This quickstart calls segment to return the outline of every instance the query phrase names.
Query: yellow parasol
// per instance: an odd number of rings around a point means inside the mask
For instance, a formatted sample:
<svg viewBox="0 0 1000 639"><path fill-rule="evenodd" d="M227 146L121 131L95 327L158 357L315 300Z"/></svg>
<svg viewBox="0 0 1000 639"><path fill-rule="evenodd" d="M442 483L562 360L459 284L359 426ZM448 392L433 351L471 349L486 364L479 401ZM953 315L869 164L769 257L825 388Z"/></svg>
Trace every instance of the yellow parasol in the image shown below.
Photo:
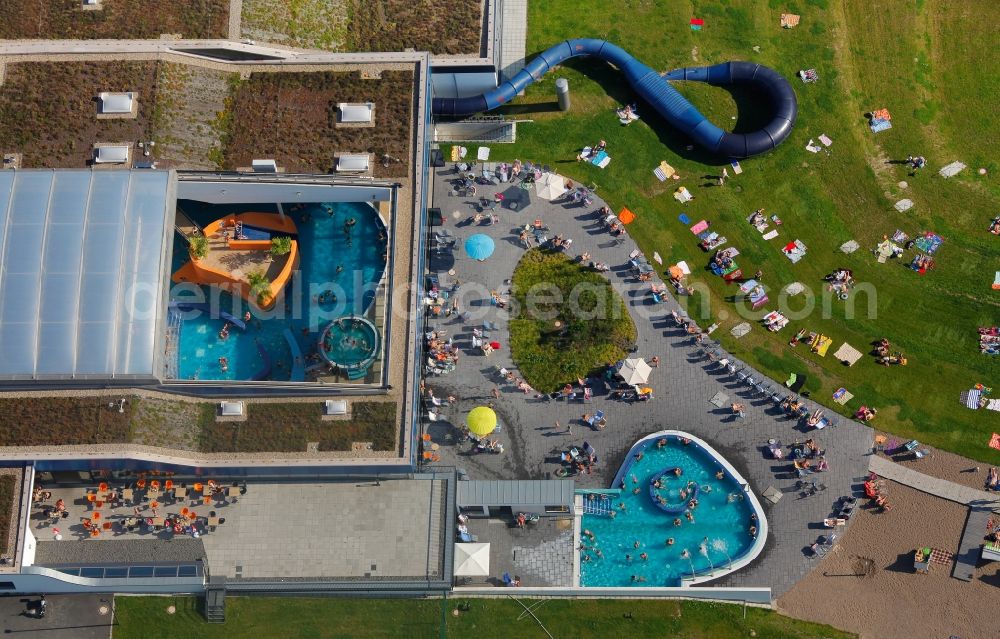
<svg viewBox="0 0 1000 639"><path fill-rule="evenodd" d="M473 409L467 416L466 424L470 432L478 436L485 436L491 433L495 428L497 424L497 417L493 409L486 406L481 406Z"/></svg>

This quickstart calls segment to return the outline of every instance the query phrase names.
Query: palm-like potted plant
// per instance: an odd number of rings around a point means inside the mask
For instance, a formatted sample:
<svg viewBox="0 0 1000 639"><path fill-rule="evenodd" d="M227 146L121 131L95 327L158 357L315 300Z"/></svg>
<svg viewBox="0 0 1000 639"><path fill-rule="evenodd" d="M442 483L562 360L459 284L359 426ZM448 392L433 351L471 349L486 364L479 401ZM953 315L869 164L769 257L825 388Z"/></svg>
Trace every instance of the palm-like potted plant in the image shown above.
<svg viewBox="0 0 1000 639"><path fill-rule="evenodd" d="M189 254L192 259L196 261L205 258L209 251L209 242L208 238L201 234L198 234L188 237L189 247Z"/></svg>
<svg viewBox="0 0 1000 639"><path fill-rule="evenodd" d="M269 253L272 258L288 254L291 250L291 238L287 236L276 236L271 239Z"/></svg>
<svg viewBox="0 0 1000 639"><path fill-rule="evenodd" d="M247 280L250 287L250 295L255 297L259 306L266 306L271 296L270 293L271 282L263 270L257 270L248 273Z"/></svg>

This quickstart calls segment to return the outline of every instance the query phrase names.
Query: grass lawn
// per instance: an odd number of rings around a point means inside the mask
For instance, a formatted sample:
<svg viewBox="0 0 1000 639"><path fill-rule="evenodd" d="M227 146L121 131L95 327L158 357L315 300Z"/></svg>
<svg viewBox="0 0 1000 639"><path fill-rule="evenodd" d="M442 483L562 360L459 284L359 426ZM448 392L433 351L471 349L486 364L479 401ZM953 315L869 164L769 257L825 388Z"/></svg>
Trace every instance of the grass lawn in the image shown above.
<svg viewBox="0 0 1000 639"><path fill-rule="evenodd" d="M512 280L513 304L517 312L510 323L512 357L527 382L542 392L550 392L589 374L606 364L623 358L635 342L636 330L621 298L600 274L583 267L562 253L535 248L526 252L515 270Z"/></svg>
<svg viewBox="0 0 1000 639"><path fill-rule="evenodd" d="M1000 194L994 149L1000 123L993 115L1000 93L998 70L981 63L983 52L995 48L996 37L989 3L963 3L961 7L895 0L878 4L877 17L865 3L731 0L725 3L630 3L628 11L613 3L588 3L585 11L573 0L529 4L528 57L570 37L600 37L616 43L653 68L663 70L743 59L762 62L790 78L799 100L799 118L792 136L774 152L742 162L744 172L722 187L712 186L725 161L687 148L687 139L640 104L641 121L623 128L613 110L635 97L618 72L596 60L574 59L528 88L525 96L502 110L534 122L520 125L516 145L495 145L492 160L538 160L580 183L593 184L612 207L629 206L639 217L628 229L647 255L657 250L668 264L684 258L695 269L691 279L701 293L685 299L702 325L720 321L719 337L727 349L782 381L792 372L807 375L806 389L817 402L830 403L833 391L845 386L856 398L838 411L851 415L862 403L880 409L874 426L979 460L997 463L1000 453L987 447L991 432L1000 432L1000 413L968 410L958 403L959 393L979 382L991 385L1000 374L1000 358L979 355L976 327L998 323L1000 294L990 289L1000 250L1000 239L986 232ZM746 274L761 270L772 301L756 313L733 305L735 289L705 270L709 259L677 215L706 220L742 252L739 262ZM758 127L763 113L751 95L693 83L677 86L714 123L741 131ZM869 249L898 228L912 236L931 230L946 238L935 256L937 267L923 276L908 268L912 250L901 260L878 265ZM883 368L870 356L848 369L831 355L844 341L867 353L871 342L884 336L910 360L907 367ZM744 318L755 319L780 306L793 321L782 333L770 334L759 325L737 342L728 331ZM845 304L825 293L823 277L838 267L852 269L861 286ZM835 342L825 359L787 342L801 327L831 336ZM767 243L744 219L760 206L783 219L779 238ZM612 161L605 171L574 159L581 147L605 138ZM887 107L893 114L893 129L874 135L868 130L864 112ZM573 106L569 114L554 110L556 78L569 79ZM779 249L796 238L809 246L807 258L793 265ZM912 178L904 165L887 162L918 154L928 157L929 167ZM677 168L684 180L659 182L651 171L664 159ZM824 133L834 140L829 154L806 152L806 143ZM937 168L958 159L971 167L950 180L937 176ZM816 295L779 296L780 288L797 281L808 285ZM778 27L783 10L802 14L802 24L790 31ZM698 198L683 207L671 197L678 184L687 186ZM817 68L821 81L806 85L794 77L801 68ZM914 209L900 214L891 205L904 197L915 201ZM837 247L853 238L863 249L846 256ZM693 32L688 23L692 15L706 19L703 31Z"/></svg>
<svg viewBox="0 0 1000 639"><path fill-rule="evenodd" d="M203 620L192 598L152 597L118 597L115 601L117 618L114 633L115 639L223 639L252 636L322 639L335 638L401 637L431 639L442 636L484 639L517 637L525 639L547 636L530 616L518 619L524 609L515 601L506 599L470 600L303 599L297 598L227 598L227 623L211 626ZM737 605L670 601L550 600L534 611L539 620L557 637L593 638L627 636L633 639L668 637L687 639L725 639L747 637L752 630L758 639L842 639L855 636L823 625L799 621L759 608L744 609ZM455 616L451 612L467 602L469 609ZM177 607L176 615L168 615L165 611L170 604Z"/></svg>
<svg viewBox="0 0 1000 639"><path fill-rule="evenodd" d="M0 475L0 547L5 553L11 550L8 546L8 539L10 535L10 525L12 521L16 521L18 510L15 503L19 496L19 477L11 475Z"/></svg>

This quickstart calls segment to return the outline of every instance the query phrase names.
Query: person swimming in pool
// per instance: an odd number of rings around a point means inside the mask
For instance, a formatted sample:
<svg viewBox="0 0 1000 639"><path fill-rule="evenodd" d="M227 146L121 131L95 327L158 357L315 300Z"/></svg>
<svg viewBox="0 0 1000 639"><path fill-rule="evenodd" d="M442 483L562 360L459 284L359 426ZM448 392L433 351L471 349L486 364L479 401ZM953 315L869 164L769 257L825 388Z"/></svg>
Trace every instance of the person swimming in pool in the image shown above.
<svg viewBox="0 0 1000 639"><path fill-rule="evenodd" d="M228 371L228 360L227 358L223 356L224 357L220 357L218 361L220 366L221 371L225 373L226 372Z"/></svg>

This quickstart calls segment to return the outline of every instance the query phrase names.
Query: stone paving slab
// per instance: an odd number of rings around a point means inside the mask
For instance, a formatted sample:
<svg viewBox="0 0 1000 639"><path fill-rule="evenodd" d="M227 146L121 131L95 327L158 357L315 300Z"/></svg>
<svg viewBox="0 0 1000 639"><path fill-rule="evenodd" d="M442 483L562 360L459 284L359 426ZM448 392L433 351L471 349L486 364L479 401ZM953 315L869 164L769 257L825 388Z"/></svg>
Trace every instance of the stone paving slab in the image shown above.
<svg viewBox="0 0 1000 639"><path fill-rule="evenodd" d="M734 465L758 494L772 484L786 494L777 505L763 505L770 524L769 540L761 556L751 566L713 583L734 586L770 586L777 598L814 567L804 550L815 540L838 498L858 491L868 469L872 440L871 428L842 418L839 425L820 432L806 430L797 420L789 419L763 401L749 398L737 380L696 354L691 338L668 319L678 306L674 301L652 306L647 283L637 283L628 274L628 254L637 248L629 237L613 238L603 231L597 211L605 203L597 198L590 207L541 200L532 192L531 204L523 210L498 209L499 225L473 225L470 219L477 205L476 199L449 195L457 170L451 166L434 169L434 204L443 210L446 228L458 237L456 252L432 257L430 267L445 290L461 280L455 291L462 310L472 314L467 322L456 316L429 322L447 331L464 352L454 373L426 380L439 396L453 394L460 400L446 409L441 420L428 424L426 430L440 447L442 463L456 465L475 479L552 479L560 452L588 441L599 451L600 462L593 474L575 478L580 487L608 487L633 442L652 431L677 428L705 439ZM653 400L635 405L609 401L606 387L595 383L593 403L542 400L504 383L494 371L501 365L515 371L508 349L508 313L490 305L489 292L495 289L506 296L512 272L525 249L518 243L517 230L539 217L554 232L574 240L572 254L590 252L593 259L611 264L610 282L623 298L638 328L637 355L648 359L657 354L661 361L651 374L650 385L657 389ZM816 477L829 489L806 498L798 492L791 462L767 458L767 440L773 438L788 444L814 435L826 450L831 470ZM493 400L502 426L498 436L507 449L500 455L474 453L451 422L461 425L468 409ZM486 320L496 323L502 348L488 357L471 348L471 329ZM468 259L461 247L471 233L486 233L495 239L495 253L484 263ZM728 406L716 408L706 401L719 390L747 405L745 421L735 421ZM602 431L593 430L579 418L598 409L604 410L609 426ZM489 198L513 185L478 186L478 196ZM496 401L490 395L495 387L502 393ZM755 379L767 379L754 371ZM807 400L810 410L818 406Z"/></svg>

